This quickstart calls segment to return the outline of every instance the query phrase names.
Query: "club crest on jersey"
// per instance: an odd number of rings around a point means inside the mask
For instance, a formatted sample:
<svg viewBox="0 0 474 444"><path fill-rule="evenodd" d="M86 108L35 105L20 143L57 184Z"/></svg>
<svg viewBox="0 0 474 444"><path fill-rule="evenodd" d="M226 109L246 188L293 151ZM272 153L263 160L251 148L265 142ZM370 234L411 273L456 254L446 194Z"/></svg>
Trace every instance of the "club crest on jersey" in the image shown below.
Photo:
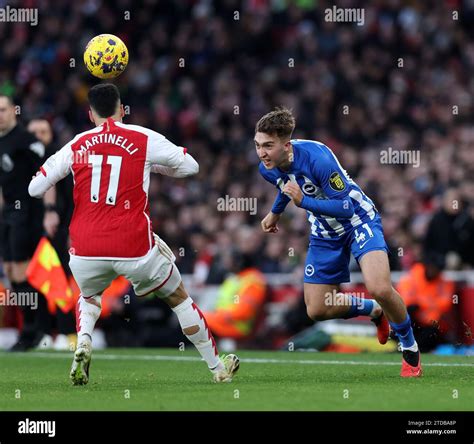
<svg viewBox="0 0 474 444"><path fill-rule="evenodd" d="M336 191L343 191L345 188L345 184L340 175L338 172L333 172L330 177L329 182L329 184L332 189Z"/></svg>
<svg viewBox="0 0 474 444"><path fill-rule="evenodd" d="M312 196L316 195L317 191L317 187L314 184L307 182L302 185L302 189L303 193L307 195Z"/></svg>

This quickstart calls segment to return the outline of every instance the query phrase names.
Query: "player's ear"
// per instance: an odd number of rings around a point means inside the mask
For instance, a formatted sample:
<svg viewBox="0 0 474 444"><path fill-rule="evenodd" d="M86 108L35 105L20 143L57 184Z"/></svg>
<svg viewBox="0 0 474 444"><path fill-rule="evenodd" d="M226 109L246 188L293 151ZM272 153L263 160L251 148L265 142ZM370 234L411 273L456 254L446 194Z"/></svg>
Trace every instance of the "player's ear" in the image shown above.
<svg viewBox="0 0 474 444"><path fill-rule="evenodd" d="M90 121L95 124L95 122L93 114L91 109L89 109L88 113Z"/></svg>
<svg viewBox="0 0 474 444"><path fill-rule="evenodd" d="M124 107L123 104L120 104L120 116L122 119L125 115Z"/></svg>

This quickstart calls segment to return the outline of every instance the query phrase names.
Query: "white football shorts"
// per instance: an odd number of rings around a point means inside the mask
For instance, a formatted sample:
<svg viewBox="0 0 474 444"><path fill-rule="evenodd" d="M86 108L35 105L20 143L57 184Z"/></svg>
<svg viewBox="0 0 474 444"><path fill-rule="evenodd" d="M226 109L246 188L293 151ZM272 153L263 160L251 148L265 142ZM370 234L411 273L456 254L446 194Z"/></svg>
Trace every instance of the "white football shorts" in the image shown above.
<svg viewBox="0 0 474 444"><path fill-rule="evenodd" d="M168 297L177 289L181 281L181 276L174 262L176 258L165 242L155 234L155 245L146 256L135 260L107 260L87 259L71 255L69 265L83 296L87 298L102 293L117 276L121 275L131 282L137 296L145 296L152 293L162 298Z"/></svg>

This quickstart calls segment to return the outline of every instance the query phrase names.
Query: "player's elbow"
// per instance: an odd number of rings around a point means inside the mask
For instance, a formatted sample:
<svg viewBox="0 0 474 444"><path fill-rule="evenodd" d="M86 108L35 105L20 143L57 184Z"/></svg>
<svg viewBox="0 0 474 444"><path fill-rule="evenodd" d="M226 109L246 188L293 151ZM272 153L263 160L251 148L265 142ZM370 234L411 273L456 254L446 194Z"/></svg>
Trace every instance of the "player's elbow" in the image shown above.
<svg viewBox="0 0 474 444"><path fill-rule="evenodd" d="M39 174L32 179L28 187L28 192L31 197L38 198L42 198L51 185L49 183L41 174Z"/></svg>
<svg viewBox="0 0 474 444"><path fill-rule="evenodd" d="M196 161L195 159L190 156L189 157L187 160L188 165L184 177L189 176L191 176L197 174L199 171L199 165Z"/></svg>
<svg viewBox="0 0 474 444"><path fill-rule="evenodd" d="M44 194L44 192L43 194L39 188L40 187L35 186L35 185L34 181L31 181L28 188L28 192L31 197L38 198L42 198Z"/></svg>

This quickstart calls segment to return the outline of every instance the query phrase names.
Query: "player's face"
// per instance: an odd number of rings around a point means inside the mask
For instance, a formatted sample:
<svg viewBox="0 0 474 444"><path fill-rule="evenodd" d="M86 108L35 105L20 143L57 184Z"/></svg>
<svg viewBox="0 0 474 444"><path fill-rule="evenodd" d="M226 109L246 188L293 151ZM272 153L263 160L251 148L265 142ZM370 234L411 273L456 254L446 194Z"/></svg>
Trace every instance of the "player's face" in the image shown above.
<svg viewBox="0 0 474 444"><path fill-rule="evenodd" d="M4 131L4 130L13 126L16 118L15 111L15 107L10 103L8 99L4 97L0 97L0 131Z"/></svg>
<svg viewBox="0 0 474 444"><path fill-rule="evenodd" d="M37 139L41 141L43 144L48 145L52 140L52 134L51 127L48 121L44 120L32 120L28 126L28 130L35 135Z"/></svg>
<svg viewBox="0 0 474 444"><path fill-rule="evenodd" d="M254 139L257 154L266 169L271 169L279 166L283 163L287 161L288 157L289 141L283 141L276 135L271 135L260 132L256 132Z"/></svg>

